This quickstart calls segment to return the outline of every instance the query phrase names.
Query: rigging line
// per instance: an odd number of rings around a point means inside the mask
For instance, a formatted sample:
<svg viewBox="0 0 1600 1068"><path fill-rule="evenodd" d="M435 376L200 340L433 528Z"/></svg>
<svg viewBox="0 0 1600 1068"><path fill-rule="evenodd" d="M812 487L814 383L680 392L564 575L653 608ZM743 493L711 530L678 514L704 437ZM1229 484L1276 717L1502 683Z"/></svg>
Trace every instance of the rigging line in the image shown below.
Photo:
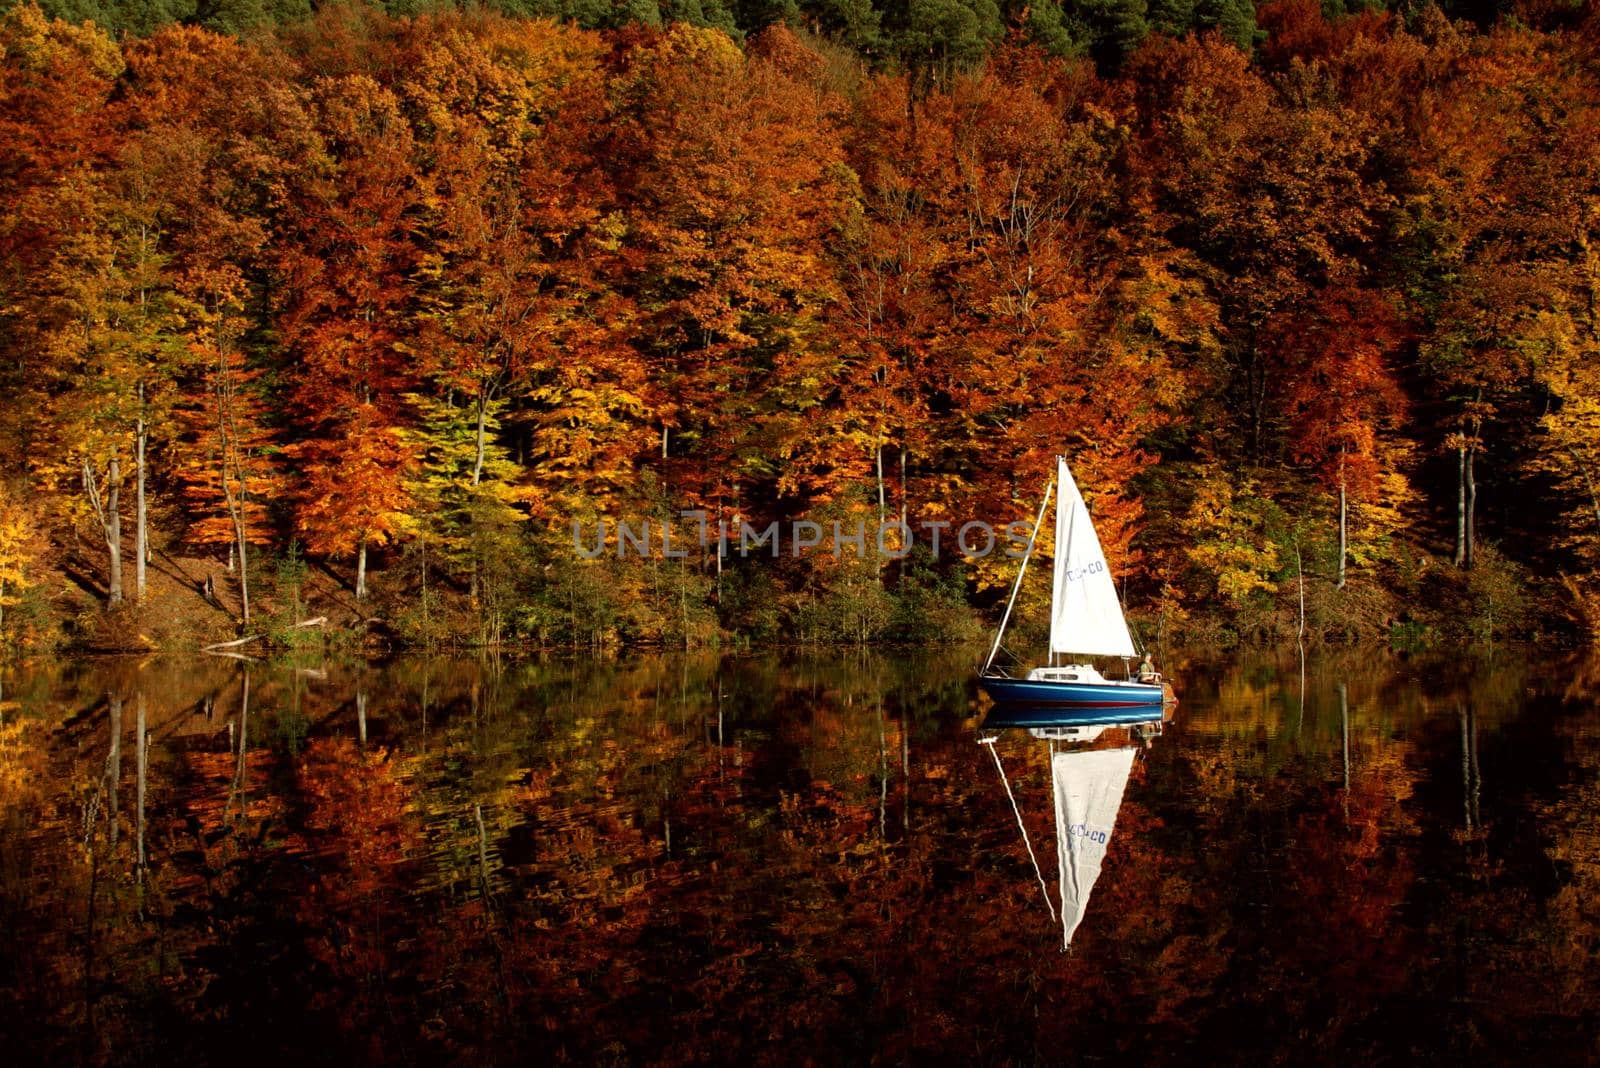
<svg viewBox="0 0 1600 1068"><path fill-rule="evenodd" d="M1053 475L1049 481L1024 555L993 645L979 674L987 673L998 652L1030 559L1055 485L1055 480Z"/></svg>
<svg viewBox="0 0 1600 1068"><path fill-rule="evenodd" d="M982 739L981 744L987 746L993 758L1011 804L1029 856L1053 923L1056 919L1056 913L1022 818L995 746L996 738Z"/></svg>

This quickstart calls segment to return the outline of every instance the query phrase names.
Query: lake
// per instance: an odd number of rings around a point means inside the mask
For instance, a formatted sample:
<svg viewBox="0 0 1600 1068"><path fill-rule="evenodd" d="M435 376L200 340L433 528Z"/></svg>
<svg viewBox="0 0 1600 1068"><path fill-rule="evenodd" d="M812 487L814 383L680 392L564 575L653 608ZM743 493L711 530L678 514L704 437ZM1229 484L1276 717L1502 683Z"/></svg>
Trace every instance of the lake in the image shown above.
<svg viewBox="0 0 1600 1068"><path fill-rule="evenodd" d="M978 739L982 712L971 670L982 651L838 651L788 655L637 656L608 661L404 660L387 664L100 660L7 669L0 679L0 1035L9 1063L566 1063L649 1064L1223 1062L1591 1061L1600 1054L1600 710L1600 661L1499 652L1494 658L1403 660L1384 653L1258 653L1164 658L1182 700L1160 736L1138 751L1083 923L1063 952L1048 742L1008 730L994 744L1005 778Z"/></svg>

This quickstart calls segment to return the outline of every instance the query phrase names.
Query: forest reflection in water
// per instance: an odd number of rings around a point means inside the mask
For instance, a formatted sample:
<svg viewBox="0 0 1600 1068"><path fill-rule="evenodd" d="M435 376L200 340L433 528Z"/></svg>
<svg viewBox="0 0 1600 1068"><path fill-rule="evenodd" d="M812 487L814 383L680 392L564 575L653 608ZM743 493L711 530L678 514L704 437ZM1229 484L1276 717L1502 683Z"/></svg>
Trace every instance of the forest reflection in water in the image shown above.
<svg viewBox="0 0 1600 1068"><path fill-rule="evenodd" d="M0 1038L12 1063L294 1058L303 1062L1040 1062L1134 1056L1146 1061L1538 1056L1560 1063L1591 1060L1600 1031L1600 982L1591 976L1600 928L1600 665L1591 660L1404 661L1370 653L1313 657L1303 677L1294 651L1217 659L1168 657L1183 701L1163 737L1134 764L1101 875L1070 953L1063 953L1001 780L979 738L972 650L527 663L441 660L365 665L120 660L45 664L0 675ZM1015 730L995 743L1051 892L1057 893L1048 747Z"/></svg>

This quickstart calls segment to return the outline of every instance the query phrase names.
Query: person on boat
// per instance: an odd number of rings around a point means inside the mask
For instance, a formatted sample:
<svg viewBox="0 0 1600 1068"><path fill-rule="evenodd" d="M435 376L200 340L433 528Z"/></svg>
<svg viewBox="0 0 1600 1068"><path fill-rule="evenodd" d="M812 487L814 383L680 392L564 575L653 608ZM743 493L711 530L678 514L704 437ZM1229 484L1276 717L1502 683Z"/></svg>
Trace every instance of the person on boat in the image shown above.
<svg viewBox="0 0 1600 1068"><path fill-rule="evenodd" d="M1137 682L1148 684L1155 684L1161 681L1160 673L1156 669L1153 663L1152 653L1147 651L1140 665L1137 677Z"/></svg>

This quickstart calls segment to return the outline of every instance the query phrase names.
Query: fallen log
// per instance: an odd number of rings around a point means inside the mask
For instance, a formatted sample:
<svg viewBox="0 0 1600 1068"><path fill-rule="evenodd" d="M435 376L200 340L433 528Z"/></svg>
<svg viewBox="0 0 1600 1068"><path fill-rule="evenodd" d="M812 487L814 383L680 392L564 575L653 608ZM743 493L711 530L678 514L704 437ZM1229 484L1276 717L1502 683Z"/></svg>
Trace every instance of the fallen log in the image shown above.
<svg viewBox="0 0 1600 1068"><path fill-rule="evenodd" d="M203 647L201 651L209 653L219 650L234 648L259 639L263 636L258 634L230 641L211 644Z"/></svg>

